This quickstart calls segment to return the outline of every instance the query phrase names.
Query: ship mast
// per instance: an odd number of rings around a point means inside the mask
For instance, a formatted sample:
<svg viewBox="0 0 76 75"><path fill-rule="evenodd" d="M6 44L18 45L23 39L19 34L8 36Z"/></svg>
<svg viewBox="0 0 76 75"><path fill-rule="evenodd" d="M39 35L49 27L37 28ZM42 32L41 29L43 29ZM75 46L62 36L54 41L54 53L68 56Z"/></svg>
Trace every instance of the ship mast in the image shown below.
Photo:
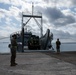
<svg viewBox="0 0 76 75"><path fill-rule="evenodd" d="M32 14L33 16L34 7L33 2L32 5Z"/></svg>

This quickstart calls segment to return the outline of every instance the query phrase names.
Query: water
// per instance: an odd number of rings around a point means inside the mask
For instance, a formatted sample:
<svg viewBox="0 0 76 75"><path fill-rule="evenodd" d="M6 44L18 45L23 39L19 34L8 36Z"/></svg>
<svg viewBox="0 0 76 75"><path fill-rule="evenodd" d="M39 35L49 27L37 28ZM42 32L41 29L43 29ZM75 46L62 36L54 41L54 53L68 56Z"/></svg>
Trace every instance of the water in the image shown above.
<svg viewBox="0 0 76 75"><path fill-rule="evenodd" d="M10 44L10 39L8 38L4 39L0 39L0 53L10 53L10 49L8 47L9 42Z"/></svg>
<svg viewBox="0 0 76 75"><path fill-rule="evenodd" d="M61 52L66 51L76 51L76 43L67 43L69 44L65 43L62 43L61 46L61 50L60 48ZM10 53L10 49L8 47L9 42L0 42L0 53ZM55 51L56 51L56 46L54 42L52 45Z"/></svg>
<svg viewBox="0 0 76 75"><path fill-rule="evenodd" d="M10 49L8 47L9 42L10 44L10 39L8 38L4 39L1 39L0 42L0 53L10 53ZM60 50L61 52L66 51L76 51L76 43L61 43L61 49ZM55 51L56 51L56 44L54 43L52 43L52 45Z"/></svg>
<svg viewBox="0 0 76 75"><path fill-rule="evenodd" d="M76 51L76 43L62 43L60 47L60 51L62 52L67 51ZM54 43L52 44L56 52L56 44Z"/></svg>
<svg viewBox="0 0 76 75"><path fill-rule="evenodd" d="M0 53L10 53L10 49L8 48L8 44L10 43L6 42L0 42Z"/></svg>

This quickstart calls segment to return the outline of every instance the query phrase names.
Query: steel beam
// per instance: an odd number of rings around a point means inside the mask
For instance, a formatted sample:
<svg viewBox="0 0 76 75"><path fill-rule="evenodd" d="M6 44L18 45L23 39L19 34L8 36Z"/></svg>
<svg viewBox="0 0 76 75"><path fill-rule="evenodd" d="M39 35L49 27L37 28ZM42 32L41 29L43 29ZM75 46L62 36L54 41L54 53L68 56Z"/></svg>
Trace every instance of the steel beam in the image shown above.
<svg viewBox="0 0 76 75"><path fill-rule="evenodd" d="M38 18L42 18L42 16L32 15L23 15L23 17L29 17Z"/></svg>

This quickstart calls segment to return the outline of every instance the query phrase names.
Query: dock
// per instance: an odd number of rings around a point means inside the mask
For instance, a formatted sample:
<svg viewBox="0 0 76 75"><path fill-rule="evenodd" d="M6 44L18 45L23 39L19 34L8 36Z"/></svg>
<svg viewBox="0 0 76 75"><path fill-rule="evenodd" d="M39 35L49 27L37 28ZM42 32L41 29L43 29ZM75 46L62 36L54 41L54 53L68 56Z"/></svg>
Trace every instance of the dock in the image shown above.
<svg viewBox="0 0 76 75"><path fill-rule="evenodd" d="M8 54L0 54L0 75L76 75L76 64L73 64L76 63L76 56L75 52L74 54L72 53L62 53L58 55L59 54L48 52L26 52L24 53L17 53L16 61L18 64L17 66L11 67L10 64L10 56L12 55ZM67 59L74 60L72 64L71 62L73 61L69 62L71 61L66 61L64 60L69 60ZM73 57L68 57L71 56ZM75 59L73 59L74 57Z"/></svg>

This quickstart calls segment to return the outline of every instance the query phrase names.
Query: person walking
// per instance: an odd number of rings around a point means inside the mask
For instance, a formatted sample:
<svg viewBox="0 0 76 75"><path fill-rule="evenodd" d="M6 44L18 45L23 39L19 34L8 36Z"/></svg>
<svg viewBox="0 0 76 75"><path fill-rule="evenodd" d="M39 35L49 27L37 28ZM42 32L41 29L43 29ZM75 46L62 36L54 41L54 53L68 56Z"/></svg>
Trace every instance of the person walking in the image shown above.
<svg viewBox="0 0 76 75"><path fill-rule="evenodd" d="M16 38L17 38L15 34L13 36L12 34L11 45L11 59L10 64L11 62L10 66L16 66L18 64L15 62L16 56L17 45Z"/></svg>
<svg viewBox="0 0 76 75"><path fill-rule="evenodd" d="M61 42L59 41L59 37L56 42L56 48L58 55L60 52L60 48Z"/></svg>

